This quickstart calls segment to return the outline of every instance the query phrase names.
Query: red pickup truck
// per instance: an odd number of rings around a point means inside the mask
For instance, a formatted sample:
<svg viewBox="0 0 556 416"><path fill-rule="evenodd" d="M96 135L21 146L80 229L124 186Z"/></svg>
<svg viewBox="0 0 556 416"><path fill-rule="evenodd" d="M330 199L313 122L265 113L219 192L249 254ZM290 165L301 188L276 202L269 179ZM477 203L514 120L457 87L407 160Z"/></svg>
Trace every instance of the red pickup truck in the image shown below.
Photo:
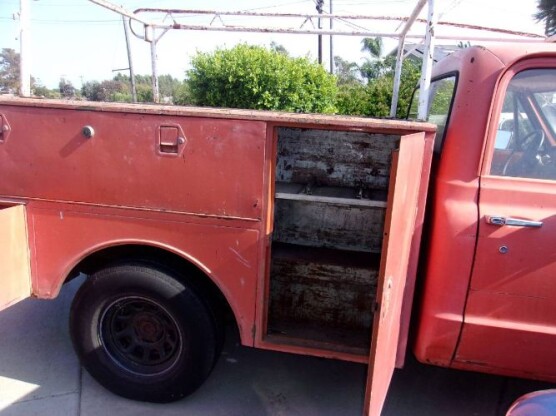
<svg viewBox="0 0 556 416"><path fill-rule="evenodd" d="M85 368L107 388L125 397L158 402L176 400L192 392L205 380L219 356L225 323L237 325L242 344L266 349L369 363L365 414L380 415L394 366L402 366L409 338L419 361L448 367L556 381L556 363L551 362L556 346L556 267L550 246L556 242L556 47L551 42L487 48L473 47L456 52L435 67L431 86L429 123L252 111L0 98L0 306L6 307L26 297L55 298L63 284L82 273L88 276L72 303L70 327L73 344Z"/></svg>

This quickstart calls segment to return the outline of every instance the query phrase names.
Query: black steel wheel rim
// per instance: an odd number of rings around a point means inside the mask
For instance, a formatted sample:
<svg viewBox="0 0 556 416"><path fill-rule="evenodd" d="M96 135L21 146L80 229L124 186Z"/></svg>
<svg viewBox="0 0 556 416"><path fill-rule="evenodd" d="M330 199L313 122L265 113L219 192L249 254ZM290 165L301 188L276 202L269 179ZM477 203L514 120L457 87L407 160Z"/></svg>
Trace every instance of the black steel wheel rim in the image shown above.
<svg viewBox="0 0 556 416"><path fill-rule="evenodd" d="M125 370L134 374L145 376L159 375L170 371L177 365L183 346L183 339L182 334L174 318L163 306L154 300L138 296L130 296L117 299L104 309L99 322L99 332L101 344L113 362Z"/></svg>

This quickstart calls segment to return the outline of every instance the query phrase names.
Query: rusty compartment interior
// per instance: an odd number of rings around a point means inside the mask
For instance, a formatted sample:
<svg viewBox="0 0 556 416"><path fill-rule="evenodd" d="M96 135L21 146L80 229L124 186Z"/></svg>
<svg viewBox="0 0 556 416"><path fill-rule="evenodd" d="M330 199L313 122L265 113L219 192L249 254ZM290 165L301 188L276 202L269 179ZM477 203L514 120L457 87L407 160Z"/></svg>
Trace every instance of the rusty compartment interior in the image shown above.
<svg viewBox="0 0 556 416"><path fill-rule="evenodd" d="M273 342L367 356L371 337L372 312L376 294L392 152L398 145L400 136L361 132L277 127L277 147L275 187L274 223L271 250L270 281L266 339Z"/></svg>

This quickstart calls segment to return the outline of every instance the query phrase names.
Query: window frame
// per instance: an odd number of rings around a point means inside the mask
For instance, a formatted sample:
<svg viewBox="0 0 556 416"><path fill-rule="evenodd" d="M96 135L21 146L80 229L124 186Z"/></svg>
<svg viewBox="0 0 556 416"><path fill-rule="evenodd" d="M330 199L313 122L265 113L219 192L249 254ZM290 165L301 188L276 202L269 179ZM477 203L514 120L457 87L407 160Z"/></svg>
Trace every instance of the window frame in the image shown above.
<svg viewBox="0 0 556 416"><path fill-rule="evenodd" d="M555 182L553 179L542 179L529 177L511 176L506 176L490 173L492 165L495 148L496 137L501 117L505 97L512 79L518 74L527 70L542 69L547 69L556 71L556 65L554 58L544 57L535 57L519 61L502 73L499 78L492 101L489 117L489 121L485 132L481 167L479 172L481 176L503 180ZM530 103L535 114L538 120L532 121L533 124L539 123L541 128L547 131L551 132L550 128L547 123L542 114L538 114L538 110L535 103ZM548 140L552 141L549 136Z"/></svg>
<svg viewBox="0 0 556 416"><path fill-rule="evenodd" d="M454 104L456 96L458 92L459 78L459 71L450 71L431 78L430 84L440 81L454 77L454 87L447 113L442 137L436 135L433 150L434 155L441 155L443 149L445 140L449 126ZM408 106L406 120L417 120L417 118L410 118L411 109L417 93L420 91L420 85L417 85L414 89ZM427 114L427 122L430 115L430 109L432 105L430 94L429 95L429 106Z"/></svg>

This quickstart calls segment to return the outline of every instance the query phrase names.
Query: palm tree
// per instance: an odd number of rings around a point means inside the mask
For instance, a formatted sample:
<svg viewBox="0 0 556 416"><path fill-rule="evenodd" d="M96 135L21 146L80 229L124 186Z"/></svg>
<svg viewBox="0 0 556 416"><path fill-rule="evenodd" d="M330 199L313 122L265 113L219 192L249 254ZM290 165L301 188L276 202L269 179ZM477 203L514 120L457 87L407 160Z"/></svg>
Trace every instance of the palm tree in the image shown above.
<svg viewBox="0 0 556 416"><path fill-rule="evenodd" d="M377 37L373 38L363 38L361 51L367 52L371 55L371 59L365 57L365 62L360 67L361 76L369 80L377 78L383 75L387 70L385 64L385 60L381 58L383 50L383 43L381 37Z"/></svg>
<svg viewBox="0 0 556 416"><path fill-rule="evenodd" d="M556 0L538 0L537 8L538 12L534 14L534 17L538 22L543 21L545 22L545 35L550 36L556 34Z"/></svg>
<svg viewBox="0 0 556 416"><path fill-rule="evenodd" d="M380 58L382 54L383 44L381 37L377 37L373 38L364 38L362 41L362 50L370 53L373 58Z"/></svg>

